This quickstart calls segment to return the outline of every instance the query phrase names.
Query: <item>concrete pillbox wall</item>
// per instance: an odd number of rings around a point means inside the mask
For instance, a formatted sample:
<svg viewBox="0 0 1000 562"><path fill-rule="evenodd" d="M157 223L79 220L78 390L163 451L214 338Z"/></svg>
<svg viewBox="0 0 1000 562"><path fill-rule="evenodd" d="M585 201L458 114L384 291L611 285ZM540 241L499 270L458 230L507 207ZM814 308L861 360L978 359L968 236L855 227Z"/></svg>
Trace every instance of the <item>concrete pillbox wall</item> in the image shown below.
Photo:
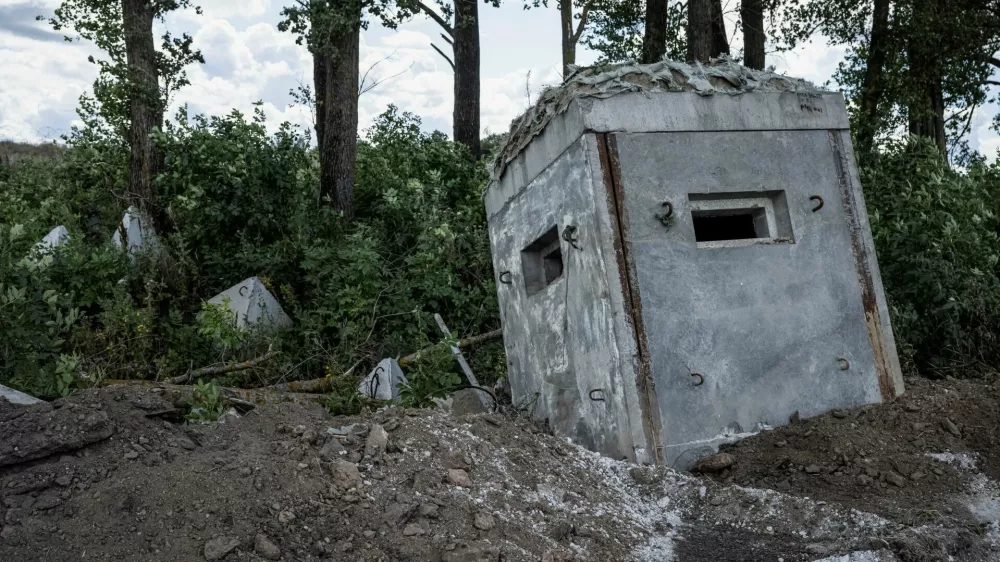
<svg viewBox="0 0 1000 562"><path fill-rule="evenodd" d="M706 96L688 92L623 93L606 99L577 98L521 151L484 193L511 384L515 403L583 445L613 457L686 468L733 436L763 427L781 425L797 410L804 418L832 409L877 402L902 392L902 381L851 146L846 113L841 95L767 92Z"/></svg>

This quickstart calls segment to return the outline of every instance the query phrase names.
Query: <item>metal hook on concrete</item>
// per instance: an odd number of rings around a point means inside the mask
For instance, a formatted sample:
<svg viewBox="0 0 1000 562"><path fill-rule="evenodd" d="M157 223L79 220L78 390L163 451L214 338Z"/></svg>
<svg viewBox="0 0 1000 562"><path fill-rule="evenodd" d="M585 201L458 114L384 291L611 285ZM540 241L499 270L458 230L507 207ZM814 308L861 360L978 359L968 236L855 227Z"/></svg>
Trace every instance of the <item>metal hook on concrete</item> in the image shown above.
<svg viewBox="0 0 1000 562"><path fill-rule="evenodd" d="M818 203L812 210L812 212L816 212L820 210L824 206L824 202L823 198L817 195L809 196L809 200L813 201L817 201Z"/></svg>
<svg viewBox="0 0 1000 562"><path fill-rule="evenodd" d="M510 285L508 284L512 284L511 277L511 271L505 271L500 273L499 278L500 283Z"/></svg>
<svg viewBox="0 0 1000 562"><path fill-rule="evenodd" d="M845 371L849 369L850 365L849 361L845 358L838 358L838 362L840 362L840 369L841 371Z"/></svg>
<svg viewBox="0 0 1000 562"><path fill-rule="evenodd" d="M665 212L661 213L654 214L654 218L660 221L663 226L670 228L671 224L671 220L673 216L673 205L669 201L665 201L660 205L665 208Z"/></svg>
<svg viewBox="0 0 1000 562"><path fill-rule="evenodd" d="M691 377L696 377L698 381L694 383L694 386L700 386L704 384L704 376L699 373L695 372L690 374Z"/></svg>
<svg viewBox="0 0 1000 562"><path fill-rule="evenodd" d="M589 393L589 398L593 401L605 401L604 394L604 389L592 389ZM599 394L599 396L595 398L595 393Z"/></svg>
<svg viewBox="0 0 1000 562"><path fill-rule="evenodd" d="M573 225L568 225L564 227L562 235L563 240L567 241L572 247L578 250L582 250L582 246L578 245L577 226Z"/></svg>

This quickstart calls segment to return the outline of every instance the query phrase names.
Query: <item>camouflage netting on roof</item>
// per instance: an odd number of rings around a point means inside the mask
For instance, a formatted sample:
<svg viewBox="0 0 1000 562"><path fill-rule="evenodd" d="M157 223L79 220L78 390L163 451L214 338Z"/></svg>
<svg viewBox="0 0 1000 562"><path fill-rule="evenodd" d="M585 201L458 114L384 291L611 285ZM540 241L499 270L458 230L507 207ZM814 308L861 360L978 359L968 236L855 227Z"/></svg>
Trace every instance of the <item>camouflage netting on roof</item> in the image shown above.
<svg viewBox="0 0 1000 562"><path fill-rule="evenodd" d="M507 166L554 117L565 111L573 100L579 98L608 98L625 92L693 92L705 96L717 94L738 95L753 92L788 92L818 94L824 91L809 82L768 71L753 70L737 64L726 56L705 64L689 64L668 60L646 65L634 63L598 66L578 69L564 84L544 90L540 95L537 103L512 121L508 136L493 162L493 178L499 180Z"/></svg>

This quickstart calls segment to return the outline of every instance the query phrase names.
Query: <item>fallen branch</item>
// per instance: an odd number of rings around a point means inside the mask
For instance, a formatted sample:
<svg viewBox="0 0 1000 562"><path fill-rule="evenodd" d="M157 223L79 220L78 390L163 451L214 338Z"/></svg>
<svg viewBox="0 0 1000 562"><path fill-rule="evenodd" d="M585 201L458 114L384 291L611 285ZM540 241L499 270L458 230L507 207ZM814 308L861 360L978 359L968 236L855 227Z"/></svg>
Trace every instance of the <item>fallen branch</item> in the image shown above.
<svg viewBox="0 0 1000 562"><path fill-rule="evenodd" d="M463 349L477 345L481 343L502 337L502 330L498 329L487 333L459 340L457 343L458 348ZM421 356L437 347L437 344L420 350L399 359L398 363L402 366L410 364L420 359Z"/></svg>
<svg viewBox="0 0 1000 562"><path fill-rule="evenodd" d="M291 392L283 392L266 389L244 389L228 387L221 387L221 392L227 399L238 401L243 404L255 406L285 402L306 403L313 403L321 401L326 397L321 395ZM101 386L137 386L149 389L161 389L165 392L179 394L183 396L189 396L194 393L195 385L181 385L163 382L158 382L142 380L127 380L107 379L100 382Z"/></svg>
<svg viewBox="0 0 1000 562"><path fill-rule="evenodd" d="M270 351L263 356L246 361L232 364L212 367L206 367L194 370L182 375L164 380L163 382L167 384L181 384L189 381L189 380L220 375L252 368L277 356L281 352L275 351Z"/></svg>

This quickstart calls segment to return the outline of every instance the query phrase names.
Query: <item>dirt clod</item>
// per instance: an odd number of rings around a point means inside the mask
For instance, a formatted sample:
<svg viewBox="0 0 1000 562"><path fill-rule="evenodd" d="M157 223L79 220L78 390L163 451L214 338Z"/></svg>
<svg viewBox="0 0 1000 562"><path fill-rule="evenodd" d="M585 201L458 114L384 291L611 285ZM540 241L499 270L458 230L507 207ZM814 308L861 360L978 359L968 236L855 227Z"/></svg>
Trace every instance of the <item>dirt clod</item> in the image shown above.
<svg viewBox="0 0 1000 562"><path fill-rule="evenodd" d="M234 550L240 546L240 539L230 536L219 536L206 542L203 553L206 560L212 561L221 560Z"/></svg>

